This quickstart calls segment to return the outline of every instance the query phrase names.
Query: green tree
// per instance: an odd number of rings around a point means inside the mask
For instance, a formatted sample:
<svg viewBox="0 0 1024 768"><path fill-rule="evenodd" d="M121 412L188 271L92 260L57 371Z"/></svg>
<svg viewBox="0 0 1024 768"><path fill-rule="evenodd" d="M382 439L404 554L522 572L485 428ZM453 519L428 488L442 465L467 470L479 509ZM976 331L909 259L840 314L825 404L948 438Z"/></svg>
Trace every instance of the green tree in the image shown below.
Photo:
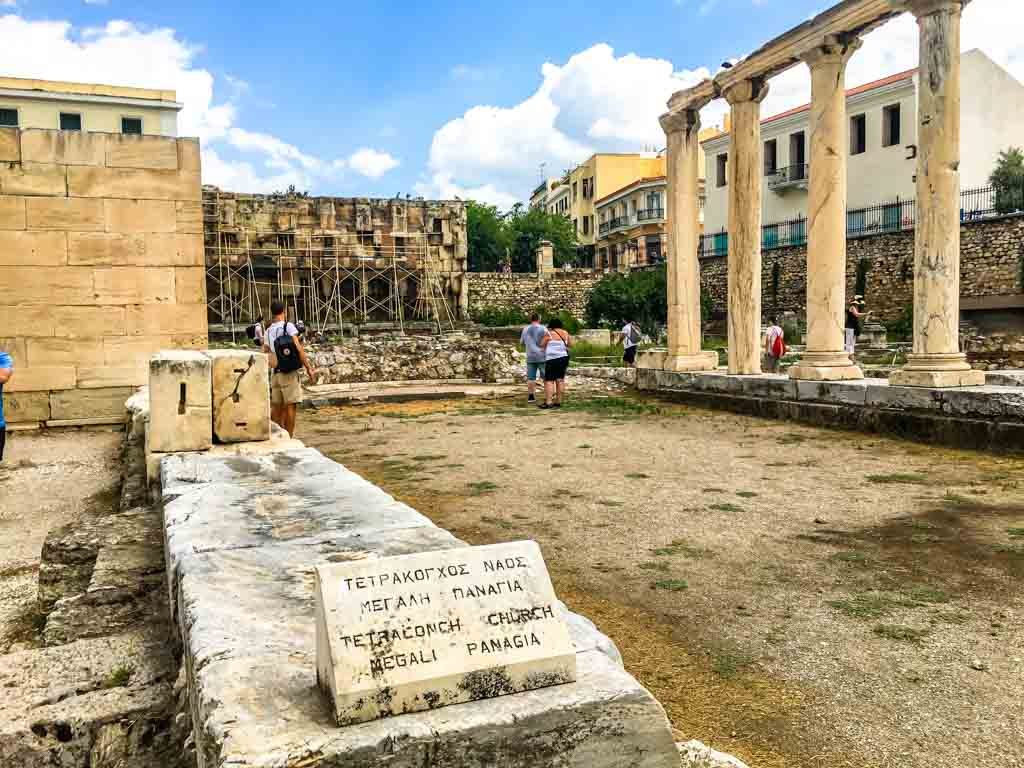
<svg viewBox="0 0 1024 768"><path fill-rule="evenodd" d="M636 320L648 332L653 332L656 326L664 324L667 318L667 278L665 265L655 270L640 271L627 274L610 274L594 286L588 298L586 317L588 327L600 327L619 328L628 320Z"/></svg>
<svg viewBox="0 0 1024 768"><path fill-rule="evenodd" d="M529 272L536 270L535 252L541 241L550 241L554 247L554 263L557 268L575 260L577 246L575 230L570 220L561 215L548 213L539 209L524 209L521 204L516 204L505 216L512 252L513 270Z"/></svg>
<svg viewBox="0 0 1024 768"><path fill-rule="evenodd" d="M496 272L504 258L509 242L507 228L502 216L495 206L481 204L474 201L467 201L467 229L469 270L476 272Z"/></svg>
<svg viewBox="0 0 1024 768"><path fill-rule="evenodd" d="M989 178L989 182L995 189L995 208L1001 214L1007 214L1024 209L1024 152L1019 148L1011 147L1004 151L1000 152L995 168Z"/></svg>

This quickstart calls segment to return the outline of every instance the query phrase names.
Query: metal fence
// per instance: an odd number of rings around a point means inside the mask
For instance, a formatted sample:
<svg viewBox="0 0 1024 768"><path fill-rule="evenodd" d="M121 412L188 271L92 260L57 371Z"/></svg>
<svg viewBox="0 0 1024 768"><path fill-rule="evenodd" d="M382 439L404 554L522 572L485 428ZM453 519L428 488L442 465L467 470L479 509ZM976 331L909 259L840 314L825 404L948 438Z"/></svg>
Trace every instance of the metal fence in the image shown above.
<svg viewBox="0 0 1024 768"><path fill-rule="evenodd" d="M847 237L857 237L910 230L914 229L916 220L916 205L914 200L898 200L862 208L847 209ZM965 222L1024 212L1024 181L1017 185L989 186L961 191L961 221ZM767 224L762 226L762 246L764 250L805 245L807 240L807 218L800 218ZM728 232L704 233L699 243L699 255L705 257L728 255Z"/></svg>

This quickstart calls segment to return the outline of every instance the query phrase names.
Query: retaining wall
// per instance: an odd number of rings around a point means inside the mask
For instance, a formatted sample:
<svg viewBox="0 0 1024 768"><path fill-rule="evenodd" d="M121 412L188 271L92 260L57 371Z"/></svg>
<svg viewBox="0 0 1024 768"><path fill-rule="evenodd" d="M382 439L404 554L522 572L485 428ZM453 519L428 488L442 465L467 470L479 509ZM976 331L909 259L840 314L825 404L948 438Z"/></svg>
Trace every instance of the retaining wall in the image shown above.
<svg viewBox="0 0 1024 768"><path fill-rule="evenodd" d="M4 389L6 419L10 422L62 424L123 420L125 402L136 386L146 383L148 356L162 348L202 348L207 345L205 275L203 256L199 141L194 139L47 130L0 128L0 346L14 357L14 375Z"/></svg>
<svg viewBox="0 0 1024 768"><path fill-rule="evenodd" d="M497 273L466 273L469 293L468 302L470 317L475 317L480 310L488 308L518 309L527 314L539 305L551 310L567 310L579 319L583 319L590 291L605 275L604 271L594 270L558 272L543 275L519 273L508 275Z"/></svg>

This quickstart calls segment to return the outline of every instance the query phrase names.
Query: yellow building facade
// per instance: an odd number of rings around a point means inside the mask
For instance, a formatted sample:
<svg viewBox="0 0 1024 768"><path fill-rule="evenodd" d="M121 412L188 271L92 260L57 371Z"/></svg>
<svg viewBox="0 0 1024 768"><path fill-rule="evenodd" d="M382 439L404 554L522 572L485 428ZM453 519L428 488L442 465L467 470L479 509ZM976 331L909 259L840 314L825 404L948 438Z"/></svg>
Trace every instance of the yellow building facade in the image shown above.
<svg viewBox="0 0 1024 768"><path fill-rule="evenodd" d="M183 105L177 102L175 91L56 81L3 77L0 81L0 127L59 130L168 136L177 137L177 116Z"/></svg>

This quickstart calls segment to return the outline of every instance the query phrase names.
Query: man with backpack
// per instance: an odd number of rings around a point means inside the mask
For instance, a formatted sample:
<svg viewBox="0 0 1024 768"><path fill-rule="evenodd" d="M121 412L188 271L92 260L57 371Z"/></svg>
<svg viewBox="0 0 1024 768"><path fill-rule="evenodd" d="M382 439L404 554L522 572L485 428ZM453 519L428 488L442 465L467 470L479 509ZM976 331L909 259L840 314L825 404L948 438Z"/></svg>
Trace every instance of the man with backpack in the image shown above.
<svg viewBox="0 0 1024 768"><path fill-rule="evenodd" d="M304 368L311 382L315 384L316 376L299 338L298 328L288 321L284 302L276 301L271 304L272 321L264 334L263 351L270 355L270 364L273 370L271 389L271 417L273 421L287 431L290 436L294 434L297 406L302 399L302 388L299 376L300 368Z"/></svg>
<svg viewBox="0 0 1024 768"><path fill-rule="evenodd" d="M642 336L642 330L635 320L630 320L623 328L620 334L624 349L623 358L624 364L628 367L634 367L637 353Z"/></svg>
<svg viewBox="0 0 1024 768"><path fill-rule="evenodd" d="M787 348L784 339L784 329L778 324L777 319L773 317L770 321L770 324L765 337L765 373L778 373L781 358L785 355Z"/></svg>

